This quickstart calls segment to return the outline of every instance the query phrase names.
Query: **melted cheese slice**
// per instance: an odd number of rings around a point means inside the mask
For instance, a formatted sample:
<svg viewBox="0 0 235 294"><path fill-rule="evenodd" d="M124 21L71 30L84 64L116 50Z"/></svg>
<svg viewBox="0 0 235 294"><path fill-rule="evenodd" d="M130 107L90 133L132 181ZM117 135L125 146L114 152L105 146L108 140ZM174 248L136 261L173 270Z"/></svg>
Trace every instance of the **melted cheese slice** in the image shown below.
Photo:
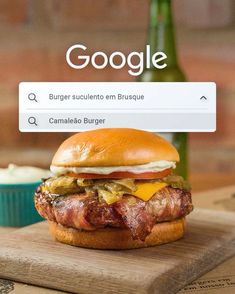
<svg viewBox="0 0 235 294"><path fill-rule="evenodd" d="M154 183L138 183L137 186L137 191L132 193L131 194L145 201L147 201L157 192L161 189L168 185L165 183L156 182Z"/></svg>

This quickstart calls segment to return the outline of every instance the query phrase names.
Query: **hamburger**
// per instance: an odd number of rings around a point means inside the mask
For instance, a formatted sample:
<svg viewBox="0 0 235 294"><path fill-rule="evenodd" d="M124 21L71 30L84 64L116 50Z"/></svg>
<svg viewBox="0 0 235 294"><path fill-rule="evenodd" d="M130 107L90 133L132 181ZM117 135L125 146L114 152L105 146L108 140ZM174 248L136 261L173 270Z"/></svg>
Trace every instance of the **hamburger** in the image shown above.
<svg viewBox="0 0 235 294"><path fill-rule="evenodd" d="M182 237L185 231L185 216L193 210L190 187L184 179L173 172L179 159L179 155L176 149L167 141L158 135L141 130L125 128L109 128L94 130L76 134L64 141L55 154L51 165L52 177L44 180L35 193L35 206L40 215L49 221L50 232L56 240L71 245L90 248L105 249L128 249L153 246L174 241Z"/></svg>

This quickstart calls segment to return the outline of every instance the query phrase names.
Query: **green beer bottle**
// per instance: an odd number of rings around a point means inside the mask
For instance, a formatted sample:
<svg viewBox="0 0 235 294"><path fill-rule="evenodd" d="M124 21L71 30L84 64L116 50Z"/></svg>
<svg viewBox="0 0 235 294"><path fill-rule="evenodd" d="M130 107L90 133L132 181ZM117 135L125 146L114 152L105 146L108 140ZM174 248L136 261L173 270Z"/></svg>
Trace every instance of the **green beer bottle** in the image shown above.
<svg viewBox="0 0 235 294"><path fill-rule="evenodd" d="M158 51L162 51L167 55L167 59L164 61L168 65L163 69L159 70L154 67L144 70L142 74L139 77L138 81L149 82L185 82L185 77L177 61L177 55L176 50L174 30L172 17L171 4L171 0L151 0L150 11L150 15L148 37L148 43L151 48L151 55ZM180 175L187 179L187 133L162 133L161 135L173 143L179 152L180 156L180 162L177 166L176 172Z"/></svg>

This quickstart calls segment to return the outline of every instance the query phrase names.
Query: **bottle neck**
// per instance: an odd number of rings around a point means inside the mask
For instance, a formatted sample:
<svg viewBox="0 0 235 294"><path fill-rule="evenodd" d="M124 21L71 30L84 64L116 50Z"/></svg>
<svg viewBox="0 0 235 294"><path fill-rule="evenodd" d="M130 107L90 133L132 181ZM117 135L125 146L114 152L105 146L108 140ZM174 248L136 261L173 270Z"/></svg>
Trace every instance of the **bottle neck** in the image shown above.
<svg viewBox="0 0 235 294"><path fill-rule="evenodd" d="M158 51L164 52L167 56L167 67L177 66L177 58L174 32L172 15L171 4L171 0L151 0L150 9L149 24L148 39L148 43L151 48L151 55Z"/></svg>

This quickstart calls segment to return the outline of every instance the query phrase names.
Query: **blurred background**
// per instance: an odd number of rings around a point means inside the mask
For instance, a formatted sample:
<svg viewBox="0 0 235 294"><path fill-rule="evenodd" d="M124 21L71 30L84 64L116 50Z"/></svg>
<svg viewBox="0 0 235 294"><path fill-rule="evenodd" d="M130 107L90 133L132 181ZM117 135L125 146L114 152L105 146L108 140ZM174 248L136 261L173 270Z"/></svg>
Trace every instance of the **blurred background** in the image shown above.
<svg viewBox="0 0 235 294"><path fill-rule="evenodd" d="M80 0L0 0L0 147L0 166L5 167L10 163L34 165L48 168L53 154L61 141L70 135L69 133L19 133L18 128L18 82L23 81L130 81L134 78L128 74L126 68L122 70L113 70L109 68L102 70L97 70L91 67L78 71L70 68L65 61L65 52L72 45L76 43L83 43L93 52L99 49L107 53L118 50L128 53L134 50L144 50L148 17L149 2L145 0L101 0L97 1L89 0L84 1ZM190 160L190 177L194 190L202 190L235 183L235 0L173 0L178 49L181 65L185 72L189 81L216 81L218 92L218 110L217 133L204 133L190 134L189 156Z"/></svg>

